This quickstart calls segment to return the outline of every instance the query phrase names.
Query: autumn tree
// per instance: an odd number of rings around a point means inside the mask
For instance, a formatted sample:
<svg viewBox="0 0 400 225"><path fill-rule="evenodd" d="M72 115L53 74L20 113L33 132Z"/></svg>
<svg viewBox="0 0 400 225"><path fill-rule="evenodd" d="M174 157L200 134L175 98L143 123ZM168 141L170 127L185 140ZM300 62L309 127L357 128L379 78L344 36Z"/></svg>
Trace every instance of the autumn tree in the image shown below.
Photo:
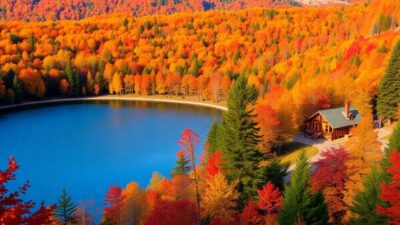
<svg viewBox="0 0 400 225"><path fill-rule="evenodd" d="M262 189L257 191L258 193L258 209L264 213L266 218L264 219L267 221L275 220L282 205L282 195L280 190L274 186L272 182L268 182L268 183L264 185Z"/></svg>
<svg viewBox="0 0 400 225"><path fill-rule="evenodd" d="M362 120L354 131L354 137L349 141L346 144L349 154L349 158L345 165L346 165L346 175L348 176L348 180L345 183L344 200L347 205L351 205L354 196L356 192L362 190L363 182L366 176L370 172L371 166L379 162L382 157L382 153L380 148L381 144L377 139L377 133L373 130L372 115L370 114L365 114Z"/></svg>
<svg viewBox="0 0 400 225"><path fill-rule="evenodd" d="M13 191L8 190L8 186L9 182L16 179L16 172L19 167L14 158L10 157L8 161L8 167L6 170L0 171L0 220L2 224L7 225L13 225L17 224L24 225L35 225L39 224L48 225L53 224L53 214L56 206L45 207L43 203L41 205L36 211L33 211L35 204L33 201L25 201L21 199L21 195L25 193L29 187L29 182L26 183L21 187L17 190Z"/></svg>
<svg viewBox="0 0 400 225"><path fill-rule="evenodd" d="M56 211L55 212L55 216L58 217L61 222L65 225L66 225L75 221L73 216L76 210L77 206L77 205L72 202L72 197L68 195L67 191L64 188L63 190L60 197L60 198L58 202Z"/></svg>
<svg viewBox="0 0 400 225"><path fill-rule="evenodd" d="M264 158L258 149L259 139L257 125L253 120L254 117L253 110L249 109L248 105L253 103L256 97L254 89L247 86L247 79L241 75L234 84L229 94L228 103L228 111L224 114L221 125L222 135L217 138L223 138L222 149L226 160L225 165L228 172L228 176L229 180L238 182L237 186L237 190L241 193L239 199L239 207L244 207L248 200L256 196L256 191L264 182L262 175L262 171L259 164Z"/></svg>
<svg viewBox="0 0 400 225"><path fill-rule="evenodd" d="M141 190L138 183L132 182L128 184L123 192L124 199L123 203L121 207L121 223L124 224L136 225L140 225L143 220L147 215L149 211L149 206L147 200L147 195L145 190Z"/></svg>
<svg viewBox="0 0 400 225"><path fill-rule="evenodd" d="M111 186L108 191L105 198L104 203L105 201L105 207L103 215L105 220L109 220L112 224L117 225L123 224L122 223L121 218L121 214L122 206L124 199L123 193L123 189L117 186Z"/></svg>
<svg viewBox="0 0 400 225"><path fill-rule="evenodd" d="M200 140L199 139L199 135L195 132L194 132L190 129L185 129L182 134L182 136L178 143L181 146L183 151L185 152L189 159L188 159L191 165L191 168L193 172L196 191L197 213L198 220L198 224L200 224L201 215L200 214L200 197L198 183L198 175L196 169L195 162L196 164L196 147L198 144Z"/></svg>
<svg viewBox="0 0 400 225"><path fill-rule="evenodd" d="M203 217L212 220L216 218L225 221L225 224L228 224L232 222L232 216L235 211L236 204L236 200L238 197L234 184L229 184L225 177L222 173L217 173L207 179L207 185L201 204L203 211Z"/></svg>
<svg viewBox="0 0 400 225"><path fill-rule="evenodd" d="M268 104L264 103L258 103L255 107L255 112L256 116L254 119L257 124L258 124L259 128L259 133L262 138L261 138L259 146L261 151L266 154L268 153L272 153L273 148L277 143L277 134L276 129L278 125L279 127L280 122L274 109L271 108Z"/></svg>
<svg viewBox="0 0 400 225"><path fill-rule="evenodd" d="M380 187L381 189L380 198L384 203L377 206L377 210L379 214L386 216L389 220L389 224L400 224L400 198L399 200L400 192L400 153L397 151L392 151L390 155L389 161L391 165L387 170L391 177L390 181L386 183L382 183Z"/></svg>
<svg viewBox="0 0 400 225"><path fill-rule="evenodd" d="M172 225L170 224L178 225L182 225L197 224L197 220L196 205L188 200L179 200L175 201L165 200L160 200L156 205L153 211L144 221L143 225Z"/></svg>
<svg viewBox="0 0 400 225"><path fill-rule="evenodd" d="M347 207L343 199L344 184L348 179L346 172L347 171L346 164L349 157L347 152L344 148L340 147L341 148L335 148L323 151L319 160L313 163L316 171L312 174L311 181L311 186L313 191L321 190L323 191L328 207L329 215L329 219L330 223L335 224L341 224L344 216L347 210Z"/></svg>

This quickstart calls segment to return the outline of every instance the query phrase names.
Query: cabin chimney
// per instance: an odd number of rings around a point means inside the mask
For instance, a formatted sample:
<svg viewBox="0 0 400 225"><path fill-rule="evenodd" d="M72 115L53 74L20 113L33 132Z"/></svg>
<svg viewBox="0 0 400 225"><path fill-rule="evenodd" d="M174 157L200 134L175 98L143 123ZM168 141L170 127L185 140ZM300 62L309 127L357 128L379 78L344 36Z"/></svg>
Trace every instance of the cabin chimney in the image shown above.
<svg viewBox="0 0 400 225"><path fill-rule="evenodd" d="M345 117L345 118L349 120L350 118L350 110L351 102L349 101L345 101L344 111L343 113Z"/></svg>

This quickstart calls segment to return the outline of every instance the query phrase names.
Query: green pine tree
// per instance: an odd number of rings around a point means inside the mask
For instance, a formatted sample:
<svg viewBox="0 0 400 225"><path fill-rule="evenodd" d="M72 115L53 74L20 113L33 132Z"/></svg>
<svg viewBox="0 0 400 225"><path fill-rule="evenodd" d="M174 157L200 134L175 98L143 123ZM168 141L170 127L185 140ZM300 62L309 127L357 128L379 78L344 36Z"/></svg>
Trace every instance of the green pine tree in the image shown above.
<svg viewBox="0 0 400 225"><path fill-rule="evenodd" d="M68 194L65 189L62 192L61 196L57 205L56 211L55 212L55 216L59 218L63 225L66 225L73 222L73 215L77 207L77 205L72 202L72 197L68 195Z"/></svg>
<svg viewBox="0 0 400 225"><path fill-rule="evenodd" d="M377 204L383 204L379 197L380 189L380 183L383 182L383 177L381 173L377 168L373 168L371 172L367 177L364 183L364 190L357 193L353 200L353 205L349 207L353 215L348 224L357 225L378 225L385 224L386 218L387 217L377 214L376 209Z"/></svg>
<svg viewBox="0 0 400 225"><path fill-rule="evenodd" d="M309 208L309 210L306 215L305 220L307 224L318 225L324 225L328 224L328 216L329 218L327 205L325 201L324 196L321 190L319 190L311 196L310 204L308 208Z"/></svg>
<svg viewBox="0 0 400 225"><path fill-rule="evenodd" d="M177 160L176 162L177 164L173 169L170 175L172 177L176 175L184 175L188 173L190 171L189 160L187 160L183 155L179 155Z"/></svg>
<svg viewBox="0 0 400 225"><path fill-rule="evenodd" d="M273 183L275 187L279 188L282 192L284 188L284 177L288 175L288 169L290 165L289 163L281 163L280 160L275 157L269 163L265 168L265 170L264 175L267 182L269 181Z"/></svg>
<svg viewBox="0 0 400 225"><path fill-rule="evenodd" d="M394 48L387 68L385 74L380 83L379 92L377 102L377 109L378 115L382 116L385 118L392 119L396 117L397 108L400 101L400 39L396 44Z"/></svg>
<svg viewBox="0 0 400 225"><path fill-rule="evenodd" d="M381 163L382 169L382 175L385 182L389 182L391 177L387 170L391 165L390 164L389 159L391 152L391 151L395 150L400 151L400 123L398 123L393 131L392 135L390 136L388 145L385 149L384 157L383 158Z"/></svg>
<svg viewBox="0 0 400 225"><path fill-rule="evenodd" d="M392 134L390 138L389 137L389 142L387 147L386 149L390 151L393 150L395 150L400 151L400 122L399 122L394 129Z"/></svg>
<svg viewBox="0 0 400 225"><path fill-rule="evenodd" d="M234 84L229 93L228 104L228 110L224 115L221 124L221 130L218 139L222 139L221 146L225 159L224 168L228 171L227 176L230 180L238 182L237 189L241 194L238 200L238 204L239 208L244 206L250 198L256 198L256 190L260 188L265 182L265 178L263 175L263 170L259 165L262 160L264 160L264 156L259 152L258 147L259 139L257 125L253 120L254 116L253 111L247 108L248 104L254 103L256 96L255 88L247 86L247 80L244 76L240 76Z"/></svg>
<svg viewBox="0 0 400 225"><path fill-rule="evenodd" d="M22 86L18 77L19 76L14 76L13 81L13 88L15 95L15 102L18 103L22 101L23 97L23 91Z"/></svg>
<svg viewBox="0 0 400 225"><path fill-rule="evenodd" d="M328 216L327 207L322 194L319 192L312 194L310 186L310 178L311 174L310 167L304 150L298 157L296 167L292 173L291 181L285 188L283 196L284 196L281 212L279 214L278 221L280 225L293 225L297 219L302 219L307 225L327 224L328 220Z"/></svg>
<svg viewBox="0 0 400 225"><path fill-rule="evenodd" d="M207 151L210 153L214 153L218 148L217 141L218 143L218 124L217 122L213 122L211 126L207 136L206 141L208 145Z"/></svg>

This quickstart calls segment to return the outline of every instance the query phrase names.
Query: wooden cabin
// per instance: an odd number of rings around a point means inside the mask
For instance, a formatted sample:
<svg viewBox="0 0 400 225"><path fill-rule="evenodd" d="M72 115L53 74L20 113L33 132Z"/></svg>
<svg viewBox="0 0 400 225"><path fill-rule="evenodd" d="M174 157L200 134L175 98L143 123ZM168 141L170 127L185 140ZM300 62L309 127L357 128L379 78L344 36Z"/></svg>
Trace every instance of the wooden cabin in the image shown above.
<svg viewBox="0 0 400 225"><path fill-rule="evenodd" d="M359 112L355 108L351 107L350 102L346 102L345 106L343 107L321 110L317 112L308 118L305 122L305 135L314 138L324 138L328 140L334 140L343 137L347 135L351 135L352 131L358 124L362 118Z"/></svg>

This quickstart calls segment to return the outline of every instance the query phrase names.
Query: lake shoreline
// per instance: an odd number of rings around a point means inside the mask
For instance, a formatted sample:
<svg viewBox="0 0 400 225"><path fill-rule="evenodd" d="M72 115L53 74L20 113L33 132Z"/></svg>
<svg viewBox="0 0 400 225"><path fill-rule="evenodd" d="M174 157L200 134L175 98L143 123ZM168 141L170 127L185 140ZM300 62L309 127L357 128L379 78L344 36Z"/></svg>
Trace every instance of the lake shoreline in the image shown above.
<svg viewBox="0 0 400 225"><path fill-rule="evenodd" d="M67 98L60 98L44 100L24 102L24 103L8 105L0 106L0 110L16 109L16 108L28 106L43 105L55 103L64 103L82 101L134 101L153 102L175 104L191 105L195 106L211 108L223 111L227 111L227 107L211 103L203 102L199 101L174 99L162 98L158 96L152 97L141 96L141 97L125 95L116 96L114 95L107 95L103 96L89 97Z"/></svg>

